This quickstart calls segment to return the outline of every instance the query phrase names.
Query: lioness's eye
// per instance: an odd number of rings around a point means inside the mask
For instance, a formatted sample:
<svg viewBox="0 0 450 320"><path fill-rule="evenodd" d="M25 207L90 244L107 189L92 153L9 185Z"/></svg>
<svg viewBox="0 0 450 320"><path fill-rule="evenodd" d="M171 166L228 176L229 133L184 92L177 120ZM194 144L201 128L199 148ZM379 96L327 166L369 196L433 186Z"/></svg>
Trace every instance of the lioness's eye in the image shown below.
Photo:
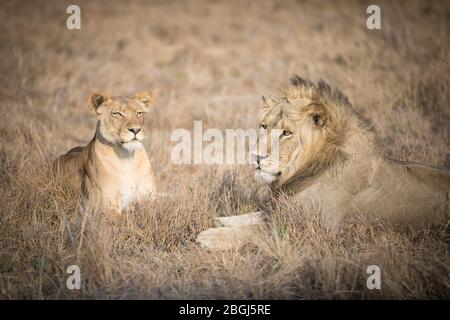
<svg viewBox="0 0 450 320"><path fill-rule="evenodd" d="M120 117L124 115L120 112L112 112L112 115L116 117Z"/></svg>
<svg viewBox="0 0 450 320"><path fill-rule="evenodd" d="M281 135L283 137L288 137L292 135L292 132L285 130L284 130Z"/></svg>
<svg viewBox="0 0 450 320"><path fill-rule="evenodd" d="M267 125L263 123L261 125L260 123L260 128L265 130L266 128L267 130Z"/></svg>

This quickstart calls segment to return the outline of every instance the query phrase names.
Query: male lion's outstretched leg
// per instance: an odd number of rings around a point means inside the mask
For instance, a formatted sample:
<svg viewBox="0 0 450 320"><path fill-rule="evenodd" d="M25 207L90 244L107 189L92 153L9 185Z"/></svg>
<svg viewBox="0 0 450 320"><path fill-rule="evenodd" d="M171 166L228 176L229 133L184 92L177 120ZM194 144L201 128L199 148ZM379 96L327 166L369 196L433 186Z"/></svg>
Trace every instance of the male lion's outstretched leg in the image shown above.
<svg viewBox="0 0 450 320"><path fill-rule="evenodd" d="M196 240L203 248L211 250L228 250L237 249L249 242L259 234L264 226L266 213L260 211L252 213L234 216L214 218L214 223L215 227L206 230L202 232L197 236Z"/></svg>
<svg viewBox="0 0 450 320"><path fill-rule="evenodd" d="M244 245L248 243L253 239L257 238L259 233L263 231L260 225L246 225L248 226L228 227L211 228L202 232L197 236L196 241L202 248L210 250L219 251L238 249Z"/></svg>
<svg viewBox="0 0 450 320"><path fill-rule="evenodd" d="M262 224L265 222L266 214L261 211L257 211L252 213L239 215L235 216L219 217L214 218L214 227L234 227L248 225L253 225Z"/></svg>

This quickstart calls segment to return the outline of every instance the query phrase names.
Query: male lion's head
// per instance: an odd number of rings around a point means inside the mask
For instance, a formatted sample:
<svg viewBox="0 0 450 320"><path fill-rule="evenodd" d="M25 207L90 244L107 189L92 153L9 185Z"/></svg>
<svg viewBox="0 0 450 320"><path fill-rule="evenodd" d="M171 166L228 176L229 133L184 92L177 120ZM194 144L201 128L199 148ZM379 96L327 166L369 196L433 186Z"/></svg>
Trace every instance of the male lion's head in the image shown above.
<svg viewBox="0 0 450 320"><path fill-rule="evenodd" d="M325 169L334 163L340 154L340 146L343 142L345 129L354 118L352 109L346 97L339 90L332 90L323 80L316 84L296 76L291 79L290 84L282 89L280 97L275 99L266 97L262 98L262 116L260 120L260 135L252 153L256 163L255 176L258 181L280 187L293 181L304 180L321 170Z"/></svg>
<svg viewBox="0 0 450 320"><path fill-rule="evenodd" d="M113 97L102 91L96 91L89 96L88 103L91 109L96 112L98 119L98 133L101 138L114 145L120 146L127 151L133 151L142 148L142 142L145 136L143 131L144 115L154 104L154 97L152 93L148 92L139 92L133 97Z"/></svg>

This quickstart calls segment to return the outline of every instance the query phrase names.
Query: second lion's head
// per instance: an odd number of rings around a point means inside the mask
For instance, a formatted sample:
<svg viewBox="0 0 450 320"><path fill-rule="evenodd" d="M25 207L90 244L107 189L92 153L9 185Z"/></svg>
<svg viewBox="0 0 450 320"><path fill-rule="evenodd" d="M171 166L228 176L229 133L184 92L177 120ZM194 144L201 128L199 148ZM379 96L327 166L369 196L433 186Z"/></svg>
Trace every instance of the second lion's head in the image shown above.
<svg viewBox="0 0 450 320"><path fill-rule="evenodd" d="M255 177L258 181L280 187L288 184L295 179L307 179L319 171L327 168L343 157L341 146L350 127L359 128L360 123L348 100L340 91L331 89L329 85L322 81L316 84L296 76L291 79L290 84L282 88L280 97L274 98L263 97L262 106L262 115L260 119L260 135L257 143L252 152L257 163L255 171Z"/></svg>

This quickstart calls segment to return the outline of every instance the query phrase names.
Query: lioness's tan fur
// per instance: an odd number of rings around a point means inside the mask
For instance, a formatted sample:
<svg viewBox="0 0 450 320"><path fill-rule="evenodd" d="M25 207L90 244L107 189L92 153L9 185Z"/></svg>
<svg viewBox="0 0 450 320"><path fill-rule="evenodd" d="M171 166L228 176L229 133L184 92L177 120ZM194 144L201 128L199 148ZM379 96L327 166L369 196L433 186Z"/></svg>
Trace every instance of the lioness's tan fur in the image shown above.
<svg viewBox="0 0 450 320"><path fill-rule="evenodd" d="M264 153L255 148L255 156L258 160L255 177L275 189L291 191L299 201L305 214L318 212L324 225L333 230L337 230L345 218L354 214L369 218L383 218L390 222L421 228L448 222L449 216L450 171L414 163L401 162L385 157L373 131L368 125L353 109L349 101L340 91L331 89L329 85L322 81L316 84L297 76L291 79L290 85L284 87L279 97L275 99L263 98L263 113L260 124L267 132L259 140L270 136L270 131L276 129L283 133L279 138L279 155L273 155L270 148ZM208 232L208 240L200 234L199 241L205 246L215 248L218 240L212 241L213 230ZM225 231L221 230L217 237L222 237ZM237 230L229 231L233 235Z"/></svg>
<svg viewBox="0 0 450 320"><path fill-rule="evenodd" d="M91 206L99 209L106 210L115 216L130 203L156 193L155 176L145 150L142 145L143 135L143 115L154 103L153 95L148 92L142 92L133 97L111 97L103 92L95 92L89 96L89 105L98 115L97 127L94 137L86 146L73 148L66 154L57 159L55 166L66 179L72 187L79 189L88 197Z"/></svg>

